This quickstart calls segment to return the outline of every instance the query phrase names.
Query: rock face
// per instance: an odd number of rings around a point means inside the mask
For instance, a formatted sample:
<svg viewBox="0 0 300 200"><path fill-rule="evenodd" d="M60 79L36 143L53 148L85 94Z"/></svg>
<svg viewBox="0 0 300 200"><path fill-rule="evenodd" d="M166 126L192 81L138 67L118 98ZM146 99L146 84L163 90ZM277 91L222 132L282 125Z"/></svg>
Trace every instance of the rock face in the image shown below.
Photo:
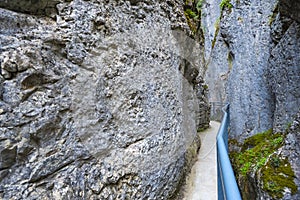
<svg viewBox="0 0 300 200"><path fill-rule="evenodd" d="M273 105L269 89L264 74L267 67L270 45L269 40L270 28L268 24L268 17L274 8L274 3L267 1L262 2L258 1L241 1L233 4L233 8L223 7L223 11L220 14L220 23L215 25L220 29L216 36L214 47L212 51L212 65L221 68L217 72L222 85L227 89L219 90L214 96L219 96L231 103L231 124L232 134L240 135L241 133L246 134L253 134L270 128L272 124L272 117ZM262 17L257 17L258 14ZM208 69L211 67L208 64Z"/></svg>
<svg viewBox="0 0 300 200"><path fill-rule="evenodd" d="M238 136L242 139L273 127L277 131L282 131L285 129L284 125L292 121L292 116L297 113L299 105L299 53L296 49L299 47L298 12L299 5L294 2L286 2L266 1L262 2L258 1L242 1L232 2L229 7L224 6L222 12L216 6L217 2L209 2L203 8L202 25L206 31L205 38L206 66L207 64L206 79L210 89L210 101L216 101L221 102L228 101L231 105L231 124L232 134ZM210 27L214 24L215 28Z"/></svg>
<svg viewBox="0 0 300 200"><path fill-rule="evenodd" d="M268 84L271 88L272 94L274 98L275 105L273 126L276 132L285 131L287 124L292 122L292 116L296 114L299 110L300 100L300 54L299 50L300 46L300 18L299 14L300 8L300 3L296 3L291 1L289 3L280 1L278 5L278 12L271 26L271 36L273 44L269 60L267 74ZM287 5L294 7L291 10Z"/></svg>
<svg viewBox="0 0 300 200"><path fill-rule="evenodd" d="M210 101L225 102L230 102L231 129L229 136L242 144L245 139L272 128L274 133L282 133L286 141L283 147L291 150L291 155L285 154L282 159L288 158L296 175L295 181L298 188L296 194L291 195L285 194L284 199L299 199L299 166L299 161L294 161L295 153L300 151L296 137L290 137L286 135L287 128L293 122L300 107L300 38L299 21L300 5L299 1L283 1L279 0L257 1L242 0L238 1L207 1L202 6L202 15L201 20L205 38L205 58L206 74L205 78L210 91L209 95ZM271 198L262 188L262 182L258 174L253 180L254 189L249 187L241 186L249 191L256 191L257 196L250 195L246 198L266 199ZM297 141L292 142L292 138Z"/></svg>
<svg viewBox="0 0 300 200"><path fill-rule="evenodd" d="M26 13L30 14L39 15L45 15L54 17L56 12L56 5L60 2L64 2L61 0L14 0L6 1L8 0L4 0L0 1L0 7L12 10L18 12Z"/></svg>
<svg viewBox="0 0 300 200"><path fill-rule="evenodd" d="M181 1L172 0L164 2L148 0L140 1L100 1L96 0L88 1L79 0L69 1L24 1L0 1L0 56L1 64L0 87L0 198L5 199L162 199L175 198L183 176L191 164L193 157L190 152L194 152L199 146L196 129L207 126L209 112L202 77L197 73L204 70L198 67L203 63L199 56L202 52L190 35Z"/></svg>
<svg viewBox="0 0 300 200"><path fill-rule="evenodd" d="M232 63L227 64L227 60L232 54L229 52L227 44L224 42L220 34L220 21L222 13L220 7L220 1L209 0L207 3L202 6L202 26L204 30L205 44L205 66L206 70L205 77L205 81L209 88L209 100L211 103L211 119L221 121L223 116L222 107L224 107L227 101L228 101L226 93L227 83L229 72L232 67Z"/></svg>
<svg viewBox="0 0 300 200"><path fill-rule="evenodd" d="M299 152L300 146L300 112L298 112L290 126L287 130L286 135L285 144L282 150L282 155L286 158L288 158L288 160L295 175L295 180L294 180L297 187L297 191L294 193L297 193L293 195L289 192L286 193L284 199L295 199L295 200L300 198L300 170L299 165L300 167L300 150Z"/></svg>

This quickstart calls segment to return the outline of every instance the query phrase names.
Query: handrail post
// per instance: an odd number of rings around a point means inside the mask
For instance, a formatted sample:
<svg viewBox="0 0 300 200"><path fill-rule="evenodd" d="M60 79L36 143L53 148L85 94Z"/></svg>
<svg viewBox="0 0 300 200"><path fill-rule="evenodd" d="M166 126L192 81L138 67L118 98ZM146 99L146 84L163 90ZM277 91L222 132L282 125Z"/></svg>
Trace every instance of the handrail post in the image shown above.
<svg viewBox="0 0 300 200"><path fill-rule="evenodd" d="M229 159L228 152L228 139L229 117L229 104L228 104L222 109L224 113L223 119L218 132L217 139L217 156L218 178L218 199L221 200L225 199L228 200L241 200L241 197L231 164Z"/></svg>

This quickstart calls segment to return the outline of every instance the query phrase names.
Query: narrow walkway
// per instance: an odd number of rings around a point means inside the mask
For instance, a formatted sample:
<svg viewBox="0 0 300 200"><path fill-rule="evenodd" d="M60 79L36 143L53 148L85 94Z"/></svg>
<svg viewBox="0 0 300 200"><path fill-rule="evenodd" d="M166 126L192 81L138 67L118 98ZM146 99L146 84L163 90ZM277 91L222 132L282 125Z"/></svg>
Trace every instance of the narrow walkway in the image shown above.
<svg viewBox="0 0 300 200"><path fill-rule="evenodd" d="M219 122L211 121L210 124L210 128L200 133L201 141L201 148L200 148L197 161L192 168L191 174L189 176L187 180L185 195L184 200L217 200L217 163L216 138L220 124Z"/></svg>

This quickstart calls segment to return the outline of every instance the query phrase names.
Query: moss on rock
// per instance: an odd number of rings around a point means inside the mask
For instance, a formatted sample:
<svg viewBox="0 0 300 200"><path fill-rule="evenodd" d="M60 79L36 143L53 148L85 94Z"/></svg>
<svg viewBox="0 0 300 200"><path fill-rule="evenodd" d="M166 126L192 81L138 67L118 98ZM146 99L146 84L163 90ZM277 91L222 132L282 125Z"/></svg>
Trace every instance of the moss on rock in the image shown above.
<svg viewBox="0 0 300 200"><path fill-rule="evenodd" d="M265 191L273 198L279 199L282 198L286 189L290 190L292 194L295 194L297 190L297 187L294 181L295 175L287 158L283 157L279 155L278 151L284 144L284 140L285 134L277 133L275 135L271 129L264 132L255 135L246 139L242 145L238 145L241 152L233 151L230 155L239 183L244 183L249 182L249 176L253 178L260 181L262 185L261 189ZM244 199L248 197L246 192L242 191ZM234 145L237 146L237 142L235 140ZM242 185L241 188L245 188Z"/></svg>
<svg viewBox="0 0 300 200"><path fill-rule="evenodd" d="M273 153L280 147L282 146L283 139L281 134L272 134L272 129L270 129L265 132L261 133L258 134L246 139L243 144L241 148L241 152L233 152L231 155L234 165L240 175L245 176L249 171L254 169L256 170L258 169L266 163L268 157Z"/></svg>
<svg viewBox="0 0 300 200"><path fill-rule="evenodd" d="M263 189L269 193L273 198L278 199L282 198L285 189L289 189L293 195L297 192L297 187L295 183L294 182L295 175L287 158L281 158L276 156L272 156L264 167L262 168L261 173L262 174L261 179L263 183Z"/></svg>

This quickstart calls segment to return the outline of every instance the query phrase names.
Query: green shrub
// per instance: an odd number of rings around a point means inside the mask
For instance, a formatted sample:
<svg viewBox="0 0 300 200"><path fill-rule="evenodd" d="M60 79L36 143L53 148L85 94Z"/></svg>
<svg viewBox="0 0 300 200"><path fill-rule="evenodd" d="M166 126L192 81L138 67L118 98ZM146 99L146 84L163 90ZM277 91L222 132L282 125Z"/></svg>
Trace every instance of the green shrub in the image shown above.
<svg viewBox="0 0 300 200"><path fill-rule="evenodd" d="M193 18L193 19L197 17L197 14L193 11L190 9L186 9L186 11L185 11L187 15L191 18Z"/></svg>
<svg viewBox="0 0 300 200"><path fill-rule="evenodd" d="M230 2L230 0L222 0L220 4L221 11L222 10L225 8L229 8L230 10L233 6Z"/></svg>

